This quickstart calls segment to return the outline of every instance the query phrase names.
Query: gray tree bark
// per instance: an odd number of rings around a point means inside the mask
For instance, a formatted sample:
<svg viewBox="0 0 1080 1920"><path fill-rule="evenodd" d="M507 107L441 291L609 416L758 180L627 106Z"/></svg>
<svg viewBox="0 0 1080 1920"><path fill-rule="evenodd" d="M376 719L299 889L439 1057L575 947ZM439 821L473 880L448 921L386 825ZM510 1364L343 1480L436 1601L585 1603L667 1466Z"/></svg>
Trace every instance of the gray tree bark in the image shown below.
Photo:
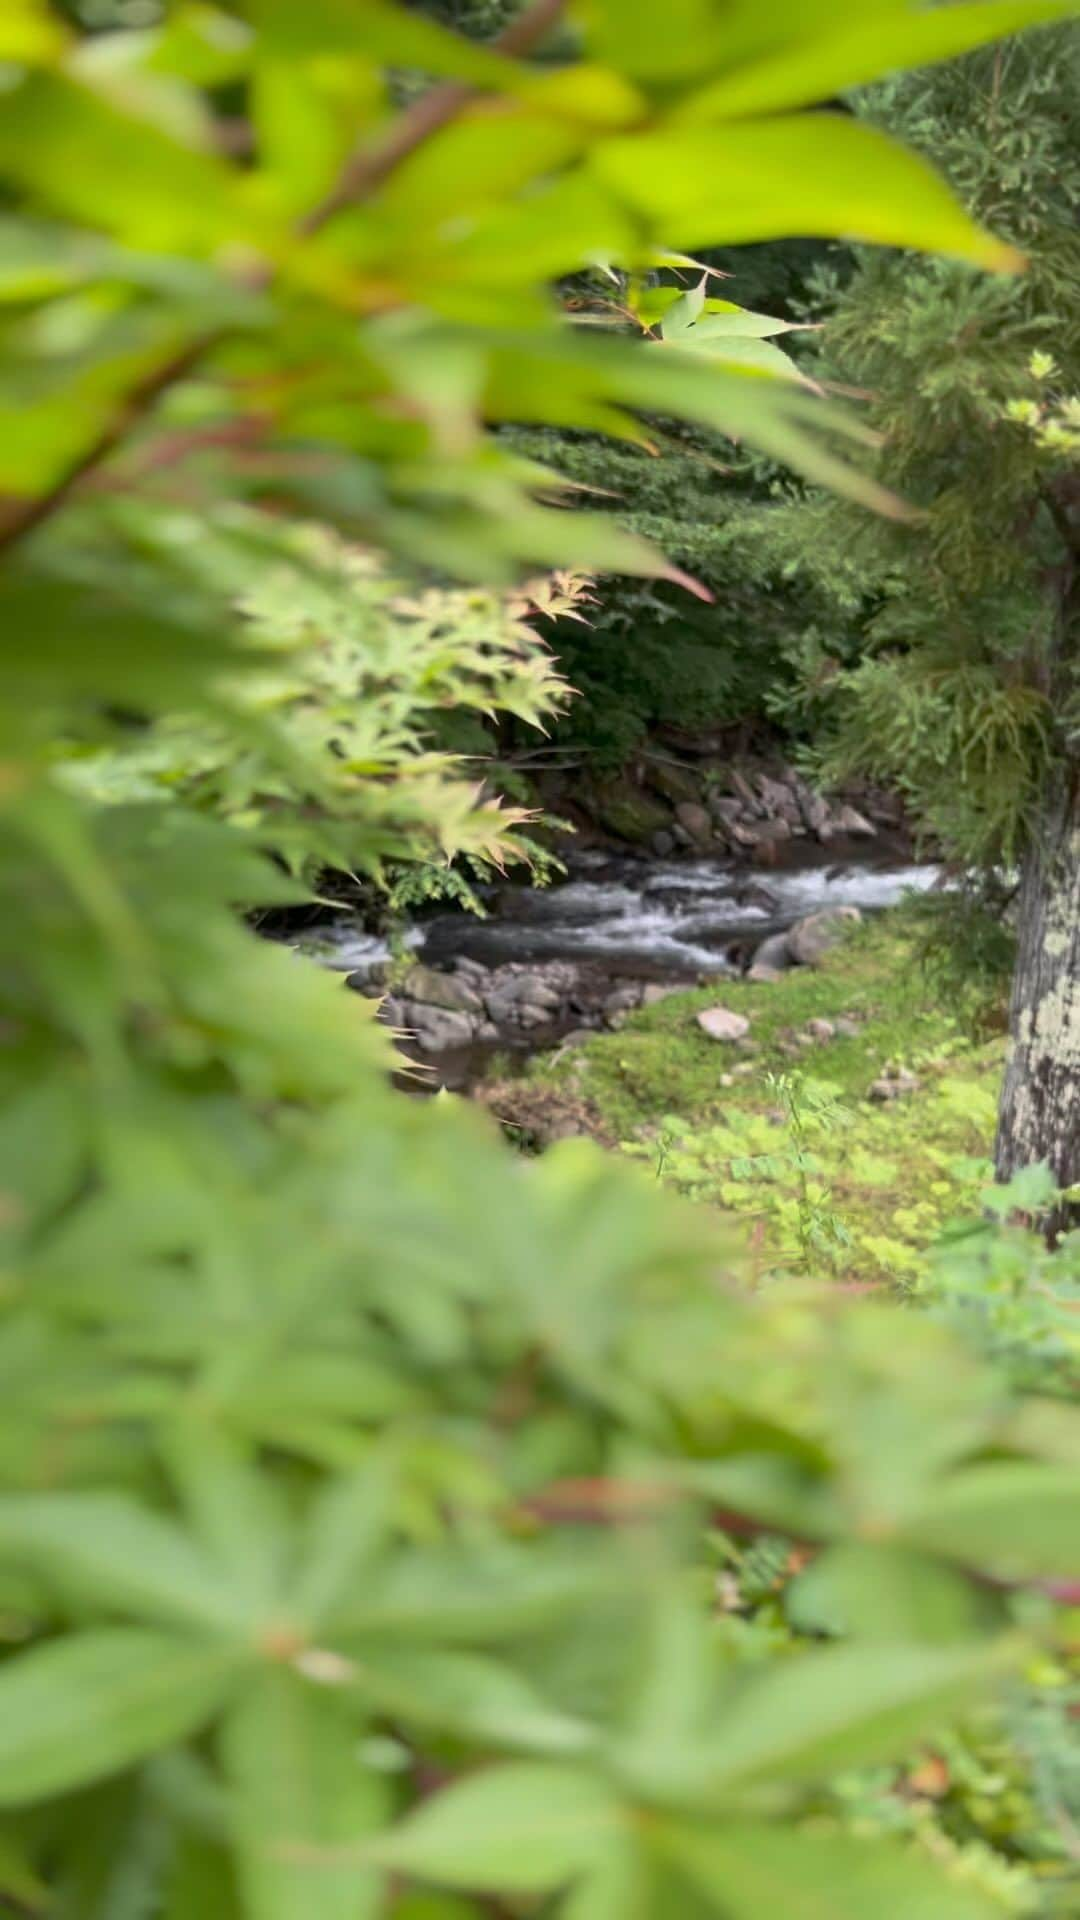
<svg viewBox="0 0 1080 1920"><path fill-rule="evenodd" d="M995 1154L996 1176L1002 1181L1031 1164L1046 1163L1061 1188L1080 1187L1080 762L1064 740L1060 757L1050 777L1038 825L1024 859L1018 905L1018 945L1010 1007L1010 1043L1000 1105ZM1064 699L1069 665L1076 660L1080 625L1080 569L1070 563L1062 583L1059 634L1047 690L1058 714ZM1063 1204L1044 1224L1050 1237L1080 1220L1080 1206Z"/></svg>

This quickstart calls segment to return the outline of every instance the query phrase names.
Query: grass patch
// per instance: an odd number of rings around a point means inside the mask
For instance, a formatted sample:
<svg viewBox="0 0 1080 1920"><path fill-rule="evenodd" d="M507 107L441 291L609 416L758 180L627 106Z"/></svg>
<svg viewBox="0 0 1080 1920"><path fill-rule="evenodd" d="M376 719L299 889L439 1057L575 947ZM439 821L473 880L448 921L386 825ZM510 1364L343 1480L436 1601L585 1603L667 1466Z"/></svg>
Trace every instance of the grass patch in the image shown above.
<svg viewBox="0 0 1080 1920"><path fill-rule="evenodd" d="M987 1181L1004 1041L978 1038L974 1006L943 1006L916 964L914 931L902 908L858 929L815 970L796 970L772 985L727 980L671 997L633 1016L620 1032L596 1037L570 1056L536 1063L532 1077L597 1112L604 1135L653 1165L658 1177L701 1201L747 1217L756 1254L763 1266L802 1264L812 1244L815 1264L828 1261L841 1281L914 1284L922 1272L923 1250L949 1221L977 1211L979 1191ZM709 1039L696 1024L696 1013L719 1003L747 1016L751 1024L748 1043L725 1044ZM884 1104L869 1098L874 1081L903 1070L917 1080L915 1088ZM841 1022L844 1030L818 1041L807 1035L809 1021Z"/></svg>

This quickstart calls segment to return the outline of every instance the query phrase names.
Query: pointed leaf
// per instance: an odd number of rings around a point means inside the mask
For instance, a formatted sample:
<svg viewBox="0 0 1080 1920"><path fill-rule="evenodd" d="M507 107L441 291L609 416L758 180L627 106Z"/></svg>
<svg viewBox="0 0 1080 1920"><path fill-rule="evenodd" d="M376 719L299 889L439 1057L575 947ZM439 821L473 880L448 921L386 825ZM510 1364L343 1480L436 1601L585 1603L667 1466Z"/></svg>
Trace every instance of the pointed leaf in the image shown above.
<svg viewBox="0 0 1080 1920"><path fill-rule="evenodd" d="M606 183L676 244L696 246L796 236L828 237L939 250L997 269L1018 265L1016 252L980 230L942 180L921 160L869 125L844 116L822 113L809 116L791 115L733 126L666 129L632 138L614 138L596 150L590 162ZM723 201L718 202L716 182L724 183Z"/></svg>
<svg viewBox="0 0 1080 1920"><path fill-rule="evenodd" d="M0 1805L21 1806L98 1781L198 1730L218 1711L241 1664L237 1652L222 1645L139 1628L117 1628L79 1634L20 1653L0 1669Z"/></svg>
<svg viewBox="0 0 1080 1920"><path fill-rule="evenodd" d="M232 1789L233 1823L247 1920L364 1920L377 1910L382 1876L360 1857L365 1836L383 1825L387 1811L387 1783L363 1764L360 1725L336 1691L321 1690L283 1667L262 1672L229 1713L222 1730L223 1761Z"/></svg>
<svg viewBox="0 0 1080 1920"><path fill-rule="evenodd" d="M552 1891L600 1856L621 1824L620 1806L607 1784L585 1770L524 1763L488 1770L456 1783L425 1804L375 1847L376 1857L388 1868L452 1886L526 1894Z"/></svg>
<svg viewBox="0 0 1080 1920"><path fill-rule="evenodd" d="M989 1920L999 1911L997 1901L951 1881L930 1859L885 1839L863 1840L846 1835L797 1832L755 1822L732 1827L666 1828L659 1837L659 1847L729 1920L762 1920L770 1914L788 1920L912 1920Z"/></svg>
<svg viewBox="0 0 1080 1920"><path fill-rule="evenodd" d="M690 1768L709 1801L767 1781L811 1781L851 1767L876 1764L894 1758L976 1695L1020 1656L1015 1643L969 1645L958 1647L852 1645L816 1652L783 1663L744 1682L722 1716L707 1760L703 1751L697 1767L688 1755Z"/></svg>
<svg viewBox="0 0 1080 1920"><path fill-rule="evenodd" d="M813 18L801 10L799 23L804 31L738 65L685 99L673 117L684 122L731 118L812 105L898 69L940 62L1037 22L1066 18L1075 13L1075 0L976 0L976 4L923 5L893 4L885 8L857 9L833 23L825 20L815 34Z"/></svg>
<svg viewBox="0 0 1080 1920"><path fill-rule="evenodd" d="M41 1572L75 1602L169 1623L230 1631L249 1619L242 1594L235 1595L210 1558L179 1527L121 1494L75 1493L0 1497L0 1558L10 1558Z"/></svg>
<svg viewBox="0 0 1080 1920"><path fill-rule="evenodd" d="M1038 1576L1066 1576L1080 1574L1080 1473L1075 1469L1019 1461L978 1464L938 1484L924 1512L905 1522L905 1538L944 1557L1010 1579Z"/></svg>

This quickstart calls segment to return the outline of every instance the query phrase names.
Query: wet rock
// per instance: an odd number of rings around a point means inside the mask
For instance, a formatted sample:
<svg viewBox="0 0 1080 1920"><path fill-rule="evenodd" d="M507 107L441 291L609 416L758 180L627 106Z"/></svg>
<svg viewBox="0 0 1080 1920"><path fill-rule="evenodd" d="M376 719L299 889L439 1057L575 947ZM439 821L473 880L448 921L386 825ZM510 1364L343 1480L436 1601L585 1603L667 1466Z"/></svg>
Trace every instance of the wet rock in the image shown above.
<svg viewBox="0 0 1080 1920"><path fill-rule="evenodd" d="M838 906L823 909L800 920L789 931L787 937L788 952L797 965L817 966L825 954L841 941L849 927L862 921L862 915L854 906Z"/></svg>
<svg viewBox="0 0 1080 1920"><path fill-rule="evenodd" d="M771 818L750 823L743 829L744 843L757 848L771 846L791 838L792 830L787 820L779 815Z"/></svg>
<svg viewBox="0 0 1080 1920"><path fill-rule="evenodd" d="M856 837L876 837L876 829L870 821L852 805L844 804L835 814L833 824L836 832Z"/></svg>
<svg viewBox="0 0 1080 1920"><path fill-rule="evenodd" d="M558 987L536 973L523 972L497 976L497 984L485 995L488 1016L498 1024L516 1024L532 1027L551 1020L561 1007L563 996Z"/></svg>
<svg viewBox="0 0 1080 1920"><path fill-rule="evenodd" d="M417 964L410 968L402 983L402 993L409 1000L442 1009L483 1014L483 1001L480 994L467 978L457 973L442 973L423 964Z"/></svg>
<svg viewBox="0 0 1080 1920"><path fill-rule="evenodd" d="M458 955L453 962L453 971L481 983L487 983L490 978L490 969L486 964L467 955Z"/></svg>
<svg viewBox="0 0 1080 1920"><path fill-rule="evenodd" d="M550 1024L558 1007L558 1001L553 1007L525 1002L518 1005L516 1017L517 1024L527 1030L533 1029Z"/></svg>
<svg viewBox="0 0 1080 1920"><path fill-rule="evenodd" d="M676 809L676 820L697 844L706 844L712 839L713 823L708 810L697 801L687 801L679 804Z"/></svg>
<svg viewBox="0 0 1080 1920"><path fill-rule="evenodd" d="M743 810L752 818L764 819L766 810L746 778L735 768L731 774L731 783L743 805Z"/></svg>
<svg viewBox="0 0 1080 1920"><path fill-rule="evenodd" d="M793 780L792 785L804 823L808 831L825 843L833 837L834 827L831 810L826 800L797 775Z"/></svg>
<svg viewBox="0 0 1080 1920"><path fill-rule="evenodd" d="M357 992L370 999L382 999L385 994L385 984L368 969L360 969L349 973L345 977L345 985L353 991Z"/></svg>
<svg viewBox="0 0 1080 1920"><path fill-rule="evenodd" d="M617 987L605 997L603 1004L605 1017L610 1026L616 1016L624 1016L641 1005L642 993L640 985L636 982L626 982Z"/></svg>
<svg viewBox="0 0 1080 1920"><path fill-rule="evenodd" d="M792 959L787 932L781 932L770 936L760 943L754 954L753 969L761 968L777 973L791 967Z"/></svg>
<svg viewBox="0 0 1080 1920"><path fill-rule="evenodd" d="M700 1011L696 1016L696 1023L709 1037L722 1042L732 1043L745 1039L751 1029L748 1017L721 1006Z"/></svg>
<svg viewBox="0 0 1080 1920"><path fill-rule="evenodd" d="M756 782L758 794L768 816L783 819L791 829L802 824L799 802L793 789L786 782L761 773Z"/></svg>
<svg viewBox="0 0 1080 1920"><path fill-rule="evenodd" d="M730 842L737 847L754 848L760 845L756 836L756 823L740 819L735 819L724 825L723 832Z"/></svg>
<svg viewBox="0 0 1080 1920"><path fill-rule="evenodd" d="M438 1052L469 1045L475 1036L476 1024L468 1013L433 1006L418 1002L403 1001L399 1003L400 1017L394 1024L414 1032L418 1043L427 1052Z"/></svg>
<svg viewBox="0 0 1080 1920"><path fill-rule="evenodd" d="M658 829L651 837L650 844L652 852L659 858L669 857L675 850L678 843L674 834L666 829Z"/></svg>

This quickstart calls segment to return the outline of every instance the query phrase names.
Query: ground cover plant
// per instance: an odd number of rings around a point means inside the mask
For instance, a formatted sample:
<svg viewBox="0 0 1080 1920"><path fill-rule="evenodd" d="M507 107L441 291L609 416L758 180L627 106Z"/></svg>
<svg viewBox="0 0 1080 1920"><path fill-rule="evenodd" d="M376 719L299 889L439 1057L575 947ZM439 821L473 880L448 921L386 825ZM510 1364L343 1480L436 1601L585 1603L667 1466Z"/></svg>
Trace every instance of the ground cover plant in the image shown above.
<svg viewBox="0 0 1080 1920"><path fill-rule="evenodd" d="M521 563L664 569L641 541L550 504L551 482L486 433L508 418L630 434L655 410L728 431L889 508L834 451L852 432L693 289L662 342L568 326L551 283L608 255L635 277L688 246L805 230L949 249L990 268L1017 262L906 149L812 108L822 95L1065 10L1047 1L861 8L590 4L566 9L569 43L531 61L562 8L529 7L490 48L382 0L178 7L102 34L78 10L21 0L0 18L3 290L0 878L2 1339L0 1343L0 1895L10 1908L67 1920L403 1920L690 1915L975 1920L1001 1906L992 1879L917 1831L861 1833L834 1783L894 1761L1072 1645L1080 1494L1078 1417L929 1313L852 1298L821 1277L757 1296L712 1217L583 1142L529 1163L455 1101L409 1102L390 1087L391 1046L367 1002L251 931L242 910L307 902L328 837L363 867L465 845L498 859L516 827L423 746L430 702L543 714L553 693L548 652L502 603L446 600L446 577L515 585ZM706 1541L782 1534L815 1577L806 1630L777 1648L726 1624ZM145 748L143 791L114 791L103 756ZM1069 1872L1061 1825L1033 1862L1056 1898ZM252 617L251 572L284 581L280 623ZM209 747L168 776L177 723ZM407 559L424 578L383 593Z"/></svg>

